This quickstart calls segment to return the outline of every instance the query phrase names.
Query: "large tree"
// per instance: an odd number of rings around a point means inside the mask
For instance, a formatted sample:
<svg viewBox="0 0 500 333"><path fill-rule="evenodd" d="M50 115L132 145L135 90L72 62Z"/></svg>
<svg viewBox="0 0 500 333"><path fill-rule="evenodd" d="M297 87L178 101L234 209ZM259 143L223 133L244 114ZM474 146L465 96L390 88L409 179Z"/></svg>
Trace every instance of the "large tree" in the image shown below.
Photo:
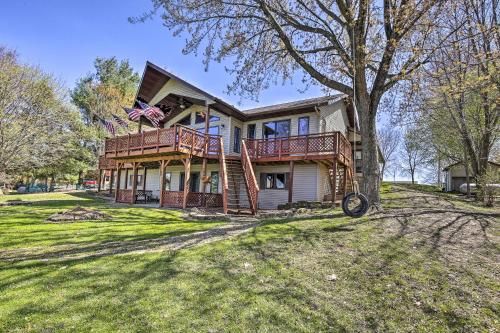
<svg viewBox="0 0 500 333"><path fill-rule="evenodd" d="M136 126L133 122L129 122L127 117L123 112L122 106L130 106L133 102L140 77L129 64L128 60L123 60L119 61L114 57L110 58L95 58L93 72L79 79L75 87L71 92L72 101L79 109L81 113L82 119L87 126L85 130L86 135L85 139L81 141L81 144L92 153L95 161L97 160L100 145L102 144L104 138L110 135L104 129L101 122L102 119L112 121L114 114L128 122L129 128L125 130L119 126L114 126L117 132L125 132L132 129ZM83 172L86 170L80 169L80 181L81 183Z"/></svg>
<svg viewBox="0 0 500 333"><path fill-rule="evenodd" d="M81 125L77 111L70 109L65 100L65 90L52 76L45 73L38 68L20 63L16 53L0 46L0 181L10 181L17 176L48 168L52 165L54 170L61 165L53 162L60 161L61 156L66 156L68 145L79 141L78 132L73 129Z"/></svg>
<svg viewBox="0 0 500 333"><path fill-rule="evenodd" d="M395 129L391 127L387 126L382 128L377 131L377 137L380 149L380 151L384 161L381 168L381 179L383 179L386 171L390 169L396 158L395 154L396 154L400 139L400 133Z"/></svg>
<svg viewBox="0 0 500 333"><path fill-rule="evenodd" d="M279 79L289 80L296 71L303 71L305 79L328 89L340 91L354 98L360 116L363 158L364 189L373 205L379 204L379 173L376 127L376 117L379 105L385 93L402 80L407 80L426 61L433 50L428 44L439 21L439 16L443 9L438 6L445 1L432 0L408 1L404 0L258 0L153 0L154 12L163 11L162 17L166 26L177 34L185 32L189 35L184 51L188 53L203 49L206 66L211 61L231 60L232 65L229 71L236 77L229 89L238 91L242 96L253 96Z"/></svg>
<svg viewBox="0 0 500 333"><path fill-rule="evenodd" d="M442 123L442 127L434 126L435 137L441 141L441 151L446 151L454 159L468 159L474 175L480 177L486 173L491 151L498 140L500 113L500 31L498 27L498 17L500 8L498 0L459 0L452 3L453 10L448 13L446 23L440 33L448 35L449 42L432 56L425 78L427 95L425 95L424 114L435 124Z"/></svg>

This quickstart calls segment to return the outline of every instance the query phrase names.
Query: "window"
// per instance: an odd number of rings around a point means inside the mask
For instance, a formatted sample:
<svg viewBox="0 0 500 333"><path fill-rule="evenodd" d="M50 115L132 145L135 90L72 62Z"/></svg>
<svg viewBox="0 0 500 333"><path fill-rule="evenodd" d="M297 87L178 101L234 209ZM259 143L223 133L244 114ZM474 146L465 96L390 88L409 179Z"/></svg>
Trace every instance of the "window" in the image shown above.
<svg viewBox="0 0 500 333"><path fill-rule="evenodd" d="M263 124L263 136L265 139L269 139L281 137L285 137L290 136L290 120L280 120L282 121L277 121L267 122Z"/></svg>
<svg viewBox="0 0 500 333"><path fill-rule="evenodd" d="M208 134L211 135L219 135L219 126L210 126L208 129ZM197 129L198 132L203 133L205 132L205 128L201 128Z"/></svg>
<svg viewBox="0 0 500 333"><path fill-rule="evenodd" d="M140 186L138 185L142 184L142 177L144 176L140 175L137 175L137 181L136 186ZM129 186L133 186L133 179L134 175L132 174L133 175L129 175L128 187Z"/></svg>
<svg viewBox="0 0 500 333"><path fill-rule="evenodd" d="M209 122L213 122L220 121L220 117L219 116L211 115L210 114Z"/></svg>
<svg viewBox="0 0 500 333"><path fill-rule="evenodd" d="M191 114L188 115L177 122L178 124L187 126L191 125Z"/></svg>
<svg viewBox="0 0 500 333"><path fill-rule="evenodd" d="M356 169L356 173L361 173L362 171L362 151L358 150L359 151L356 151L354 155L355 157Z"/></svg>
<svg viewBox="0 0 500 333"><path fill-rule="evenodd" d="M300 117L298 120L298 135L308 135L309 133L309 117Z"/></svg>
<svg viewBox="0 0 500 333"><path fill-rule="evenodd" d="M171 178L172 176L170 172L165 172L164 176L165 178L164 185L165 183L165 188L161 190L167 191L171 191Z"/></svg>
<svg viewBox="0 0 500 333"><path fill-rule="evenodd" d="M247 138L250 139L255 139L256 135L256 124L249 124L247 128Z"/></svg>
<svg viewBox="0 0 500 333"><path fill-rule="evenodd" d="M288 185L289 173L261 173L260 178L260 187L263 189L288 189Z"/></svg>
<svg viewBox="0 0 500 333"><path fill-rule="evenodd" d="M234 136L233 147L233 151L236 153L240 153L240 148L241 134L241 130L240 128L235 126L234 129Z"/></svg>
<svg viewBox="0 0 500 333"><path fill-rule="evenodd" d="M199 192L200 184L200 172L190 173L190 180L189 191L192 192ZM180 175L179 187L179 191L184 191L185 176L185 172L181 172Z"/></svg>
<svg viewBox="0 0 500 333"><path fill-rule="evenodd" d="M203 112L196 112L195 117L195 124L204 123L205 121L205 113ZM215 115L210 115L209 120L209 122L213 122L220 121L220 117Z"/></svg>
<svg viewBox="0 0 500 333"><path fill-rule="evenodd" d="M219 172L217 171L212 171L211 174L210 193L218 193L219 177Z"/></svg>

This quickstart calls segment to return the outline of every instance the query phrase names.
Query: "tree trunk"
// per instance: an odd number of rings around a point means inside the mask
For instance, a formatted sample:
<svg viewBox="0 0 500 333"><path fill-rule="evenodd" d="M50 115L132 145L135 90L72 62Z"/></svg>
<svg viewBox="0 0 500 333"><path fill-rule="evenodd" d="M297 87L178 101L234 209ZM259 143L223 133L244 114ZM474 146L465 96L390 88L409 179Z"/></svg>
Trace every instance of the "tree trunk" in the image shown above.
<svg viewBox="0 0 500 333"><path fill-rule="evenodd" d="M470 183L469 168L468 164L469 164L468 160L468 156L466 152L465 153L464 164L466 179L466 197L469 198L470 198Z"/></svg>
<svg viewBox="0 0 500 333"><path fill-rule="evenodd" d="M375 110L370 110L369 98L358 98L357 108L360 120L361 131L362 161L363 182L362 186L363 192L367 197L371 206L376 206L377 208L380 204L380 170L378 160L378 155L376 131L376 114Z"/></svg>

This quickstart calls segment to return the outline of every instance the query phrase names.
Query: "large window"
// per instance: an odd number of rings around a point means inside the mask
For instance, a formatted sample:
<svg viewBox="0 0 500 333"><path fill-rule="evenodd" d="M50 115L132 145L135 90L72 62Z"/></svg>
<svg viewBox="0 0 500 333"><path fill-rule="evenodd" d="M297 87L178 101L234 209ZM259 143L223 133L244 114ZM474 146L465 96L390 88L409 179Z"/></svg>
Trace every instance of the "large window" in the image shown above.
<svg viewBox="0 0 500 333"><path fill-rule="evenodd" d="M288 189L288 184L289 174L287 173L261 173L260 178L260 187L263 189Z"/></svg>
<svg viewBox="0 0 500 333"><path fill-rule="evenodd" d="M298 120L298 135L308 135L309 133L309 117L300 117Z"/></svg>
<svg viewBox="0 0 500 333"><path fill-rule="evenodd" d="M208 129L208 134L211 135L219 135L219 126L210 126ZM205 128L200 128L196 130L201 133L205 133Z"/></svg>
<svg viewBox="0 0 500 333"><path fill-rule="evenodd" d="M205 115L207 115L203 112L196 112L195 117L195 124L204 123L205 121ZM215 115L210 115L209 120L209 122L213 122L220 121L220 117L219 117Z"/></svg>
<svg viewBox="0 0 500 333"><path fill-rule="evenodd" d="M187 126L191 125L191 114L188 115L177 122L179 124Z"/></svg>
<svg viewBox="0 0 500 333"><path fill-rule="evenodd" d="M172 176L171 172L165 172L164 174L165 180L164 185L165 183L165 188L161 190L167 191L171 191L171 178Z"/></svg>
<svg viewBox="0 0 500 333"><path fill-rule="evenodd" d="M263 124L263 136L265 139L269 139L281 137L285 137L290 136L290 120L280 120L282 121L277 121L267 122Z"/></svg>
<svg viewBox="0 0 500 333"><path fill-rule="evenodd" d="M235 126L234 129L234 136L233 147L233 151L236 153L240 153L241 135L241 128Z"/></svg>
<svg viewBox="0 0 500 333"><path fill-rule="evenodd" d="M211 174L210 193L218 193L219 177L219 172L217 171L212 171Z"/></svg>
<svg viewBox="0 0 500 333"><path fill-rule="evenodd" d="M256 135L256 124L249 124L247 127L247 138L250 139L255 139Z"/></svg>
<svg viewBox="0 0 500 333"><path fill-rule="evenodd" d="M137 181L136 186L140 186L142 184L143 180L142 175L137 175ZM128 187L129 186L133 186L133 179L134 175L133 174L129 175Z"/></svg>
<svg viewBox="0 0 500 333"><path fill-rule="evenodd" d="M189 191L192 192L199 192L200 184L200 174L199 172L195 172L190 174L190 178ZM179 191L184 191L185 175L185 173L181 171L180 176L179 187Z"/></svg>

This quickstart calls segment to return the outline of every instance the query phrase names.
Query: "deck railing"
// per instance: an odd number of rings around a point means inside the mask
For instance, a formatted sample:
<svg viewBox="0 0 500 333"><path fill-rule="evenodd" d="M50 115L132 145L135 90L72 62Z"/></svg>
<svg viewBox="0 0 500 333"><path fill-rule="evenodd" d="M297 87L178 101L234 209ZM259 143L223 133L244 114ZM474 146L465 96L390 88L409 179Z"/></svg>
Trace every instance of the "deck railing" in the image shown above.
<svg viewBox="0 0 500 333"><path fill-rule="evenodd" d="M110 155L110 157L117 156L126 156L140 154L155 152L159 152L161 148L172 148L172 150L177 150L191 153L197 155L216 155L220 152L219 136L205 134L181 125L175 125L170 128L165 128L122 136L106 140L105 145L105 153Z"/></svg>
<svg viewBox="0 0 500 333"><path fill-rule="evenodd" d="M219 138L220 150L219 157L220 171L222 183L222 196L223 210L225 214L227 214L228 208L228 194L229 186L228 188L227 168L225 156L224 151L223 141L222 138Z"/></svg>
<svg viewBox="0 0 500 333"><path fill-rule="evenodd" d="M257 210L258 200L259 187L253 169L249 155L245 140L242 140L241 159L241 163L244 174L244 178L246 183L247 190L250 203L250 207L253 214L256 214Z"/></svg>
<svg viewBox="0 0 500 333"><path fill-rule="evenodd" d="M265 160L285 160L291 157L302 157L306 159L313 156L335 154L338 159L342 159L346 163L350 163L351 159L351 146L349 142L342 133L338 132L323 133L286 137L271 139L247 139L247 147L250 159L254 161Z"/></svg>

